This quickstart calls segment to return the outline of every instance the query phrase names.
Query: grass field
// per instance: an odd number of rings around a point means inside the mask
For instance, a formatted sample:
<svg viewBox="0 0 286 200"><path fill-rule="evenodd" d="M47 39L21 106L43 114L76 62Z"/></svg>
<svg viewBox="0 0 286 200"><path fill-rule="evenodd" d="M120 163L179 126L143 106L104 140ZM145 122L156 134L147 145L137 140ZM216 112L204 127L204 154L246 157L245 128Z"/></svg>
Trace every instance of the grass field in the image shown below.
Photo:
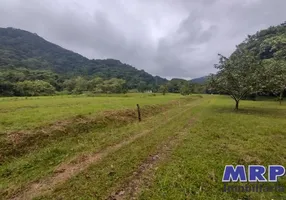
<svg viewBox="0 0 286 200"><path fill-rule="evenodd" d="M229 97L210 95L191 95L182 99L180 95L163 95L150 96L146 94L123 97L44 97L28 99L0 99L0 110L5 113L1 118L3 134L2 139L6 149L10 148L9 144L16 145L22 142L7 143L9 131L22 130L29 130L26 134L33 134L34 129L43 126L48 136L38 141L38 134L29 144L32 148L21 145L17 146L25 153L21 154L7 154L0 166L0 198L5 199L191 199L266 199L279 199L286 198L286 193L265 192L261 193L231 192L223 192L223 185L221 181L225 165L249 165L254 164L269 165L273 164L286 165L286 157L284 153L286 146L286 105L280 105L274 101L241 101L241 109L237 112L233 110L234 103ZM82 115L71 128L64 131L49 132L47 124L57 121L70 119L76 115ZM115 121L109 116L108 121L101 126L90 125L98 122L97 115L102 115L100 111L114 109L123 110L111 113L113 117L120 115ZM139 123L131 119L137 116L124 111L135 106L136 102L142 104L143 116L143 121ZM279 179L279 184L286 186L286 178ZM23 125L25 120L31 126Z"/></svg>
<svg viewBox="0 0 286 200"><path fill-rule="evenodd" d="M62 120L77 115L92 115L104 110L111 109L122 109L135 107L138 102L141 105L148 105L152 104L165 103L171 100L179 98L179 95L168 95L164 96L160 94L156 94L156 96L152 96L152 94L127 94L125 95L114 95L98 97L74 96L58 96L50 97L6 98L0 98L0 133L8 131L27 129L32 129L58 120Z"/></svg>

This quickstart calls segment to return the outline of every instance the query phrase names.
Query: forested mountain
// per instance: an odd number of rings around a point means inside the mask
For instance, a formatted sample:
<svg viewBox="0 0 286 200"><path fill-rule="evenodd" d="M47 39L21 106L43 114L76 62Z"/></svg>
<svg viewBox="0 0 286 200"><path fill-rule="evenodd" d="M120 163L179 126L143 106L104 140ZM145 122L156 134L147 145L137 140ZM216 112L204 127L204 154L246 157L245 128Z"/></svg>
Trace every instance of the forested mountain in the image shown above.
<svg viewBox="0 0 286 200"><path fill-rule="evenodd" d="M0 79L1 83L0 88L0 94L12 87L14 83L26 81L32 81L41 80L49 83L59 91L64 89L64 82L71 79L75 80L76 78L81 77L88 81L99 77L103 80L117 79L124 80L124 88L127 89L152 90L158 89L160 85L166 83L167 80L158 76L154 77L143 70L139 70L127 64L122 63L118 60L110 59L99 60L101 59L90 60L80 55L49 42L37 35L23 30L12 28L0 28ZM13 92L8 91L11 96Z"/></svg>
<svg viewBox="0 0 286 200"><path fill-rule="evenodd" d="M205 84L208 78L207 76L202 76L204 77L195 78L191 80L192 83L203 84Z"/></svg>
<svg viewBox="0 0 286 200"><path fill-rule="evenodd" d="M280 25L276 26L272 26L267 29L258 31L256 34L252 35L248 35L247 39L237 46L240 48L238 49L245 48L254 53L254 54L258 59L263 60L275 58L282 59L286 60L286 22Z"/></svg>

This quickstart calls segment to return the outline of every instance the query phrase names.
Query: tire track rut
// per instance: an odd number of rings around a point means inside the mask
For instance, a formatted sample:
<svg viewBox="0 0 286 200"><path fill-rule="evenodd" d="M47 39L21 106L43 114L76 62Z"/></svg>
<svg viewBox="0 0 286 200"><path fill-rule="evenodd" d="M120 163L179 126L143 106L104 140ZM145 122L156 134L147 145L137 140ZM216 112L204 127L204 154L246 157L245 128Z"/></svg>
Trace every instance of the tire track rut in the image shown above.
<svg viewBox="0 0 286 200"><path fill-rule="evenodd" d="M138 168L133 174L133 175L126 180L116 192L110 193L112 194L105 199L108 200L113 200L134 199L138 199L136 198L142 190L142 188L147 186L151 183L158 165L159 164L168 158L172 151L172 149L176 148L184 138L187 133L188 129L195 120L194 116L183 128L183 130L175 133L175 135L169 137L164 143L159 146L157 151L153 154L148 157Z"/></svg>

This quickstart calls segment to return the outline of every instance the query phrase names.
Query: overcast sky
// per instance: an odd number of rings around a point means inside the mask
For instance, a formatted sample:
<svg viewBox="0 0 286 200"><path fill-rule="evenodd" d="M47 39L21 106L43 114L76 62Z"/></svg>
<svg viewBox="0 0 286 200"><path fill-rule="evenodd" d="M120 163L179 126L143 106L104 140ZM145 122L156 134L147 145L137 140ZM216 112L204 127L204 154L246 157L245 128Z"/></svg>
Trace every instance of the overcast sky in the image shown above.
<svg viewBox="0 0 286 200"><path fill-rule="evenodd" d="M63 47L79 53L89 58L99 59L108 58L118 59L139 69L143 69L151 74L166 77L195 78L214 72L213 64L217 63L217 54L221 53L227 56L234 50L235 46L245 39L248 34L254 34L257 30L286 21L286 0L0 0L0 27L13 27L27 30Z"/></svg>

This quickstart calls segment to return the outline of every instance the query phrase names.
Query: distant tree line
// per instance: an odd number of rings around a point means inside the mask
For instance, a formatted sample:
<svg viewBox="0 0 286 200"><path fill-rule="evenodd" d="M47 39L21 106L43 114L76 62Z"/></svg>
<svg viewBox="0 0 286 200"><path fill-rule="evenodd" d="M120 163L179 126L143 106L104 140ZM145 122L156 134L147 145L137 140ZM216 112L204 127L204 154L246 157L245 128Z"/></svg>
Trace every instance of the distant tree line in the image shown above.
<svg viewBox="0 0 286 200"><path fill-rule="evenodd" d="M95 76L93 77L76 76L71 78L64 77L47 70L34 70L23 68L15 68L17 69L4 70L0 70L0 96L28 96L51 95L58 93L73 94L80 94L88 92L91 93L125 93L129 91L138 92L152 91L153 92L160 92L164 94L169 93L180 93L183 95L187 95L193 93L204 93L206 88L203 84L194 84L189 81L181 79L173 79L162 85L150 85L143 81L139 81L139 83L135 84L130 87L124 79L114 78L108 78L110 79Z"/></svg>
<svg viewBox="0 0 286 200"><path fill-rule="evenodd" d="M147 74L147 77L141 79L147 73L143 72L140 78L136 72L133 77L128 79L129 75L123 76L120 78L112 73L114 76L109 76L97 74L91 75L76 75L72 76L65 74L64 75L55 73L49 70L34 70L23 67L3 67L0 71L0 96L26 96L49 95L59 92L63 92L76 94L80 94L84 92L103 93L123 93L131 90L140 92L149 91L158 92L161 83L158 79L158 83L154 82L153 76Z"/></svg>
<svg viewBox="0 0 286 200"><path fill-rule="evenodd" d="M108 79L104 79L99 77L89 78L89 79L79 76L73 78L67 79L60 78L58 75L49 71L34 70L22 69L15 69L17 70L0 71L0 96L31 96L48 95L52 95L58 92L65 92L69 94L81 94L85 92L100 93L123 93L127 92L127 88L126 81L122 79L114 78Z"/></svg>
<svg viewBox="0 0 286 200"><path fill-rule="evenodd" d="M193 83L190 81L189 81L182 79L173 79L171 80L165 84L160 86L159 91L160 92L164 95L167 93L179 93L183 95L188 95L194 93L206 93L206 85L204 84Z"/></svg>

